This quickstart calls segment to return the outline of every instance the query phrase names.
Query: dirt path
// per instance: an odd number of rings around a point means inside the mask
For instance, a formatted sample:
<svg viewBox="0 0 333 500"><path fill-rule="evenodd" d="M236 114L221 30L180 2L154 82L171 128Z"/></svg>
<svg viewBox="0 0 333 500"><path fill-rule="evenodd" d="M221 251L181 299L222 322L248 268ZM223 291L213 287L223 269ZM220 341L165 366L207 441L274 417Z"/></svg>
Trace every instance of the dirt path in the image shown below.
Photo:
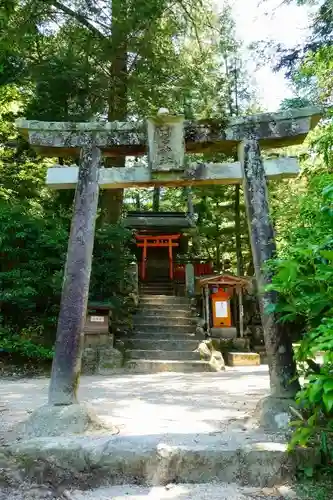
<svg viewBox="0 0 333 500"><path fill-rule="evenodd" d="M79 399L90 403L101 418L118 426L120 434L127 435L197 433L205 433L218 432L235 422L241 423L254 409L259 399L267 393L269 389L267 366L232 369L222 373L196 373L192 374L166 373L147 375L119 375L110 377L94 376L83 376L80 384ZM0 405L1 423L0 433L17 422L26 418L30 412L47 402L48 379L43 378L13 380L0 379Z"/></svg>

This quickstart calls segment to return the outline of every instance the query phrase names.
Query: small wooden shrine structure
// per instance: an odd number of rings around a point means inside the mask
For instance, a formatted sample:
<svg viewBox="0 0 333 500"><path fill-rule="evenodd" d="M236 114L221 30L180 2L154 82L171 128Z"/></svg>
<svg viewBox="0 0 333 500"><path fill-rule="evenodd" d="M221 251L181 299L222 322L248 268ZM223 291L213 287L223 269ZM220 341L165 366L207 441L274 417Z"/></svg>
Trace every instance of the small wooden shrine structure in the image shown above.
<svg viewBox="0 0 333 500"><path fill-rule="evenodd" d="M136 234L137 246L138 248L142 248L142 258L140 268L140 273L141 280L146 280L146 275L147 253L148 248L166 248L168 252L168 261L169 277L172 281L174 276L173 265L173 250L175 247L179 247L179 240L181 235L179 234L153 235Z"/></svg>
<svg viewBox="0 0 333 500"><path fill-rule="evenodd" d="M211 324L216 327L228 327L232 326L230 303L231 298L237 295L239 300L239 333L242 338L244 334L243 322L242 297L243 293L249 290L251 286L251 281L243 277L239 277L227 274L222 274L204 277L198 280L198 284L202 293L203 303L203 314L207 332L209 332Z"/></svg>
<svg viewBox="0 0 333 500"><path fill-rule="evenodd" d="M184 212L151 212L129 211L124 220L125 226L135 231L136 247L136 254L138 263L139 281L164 281L169 280L181 284L185 284L186 266L188 259L185 257L188 251L189 232L193 225L193 221ZM198 277L211 274L213 270L212 264L200 261L192 260L194 271L194 276Z"/></svg>

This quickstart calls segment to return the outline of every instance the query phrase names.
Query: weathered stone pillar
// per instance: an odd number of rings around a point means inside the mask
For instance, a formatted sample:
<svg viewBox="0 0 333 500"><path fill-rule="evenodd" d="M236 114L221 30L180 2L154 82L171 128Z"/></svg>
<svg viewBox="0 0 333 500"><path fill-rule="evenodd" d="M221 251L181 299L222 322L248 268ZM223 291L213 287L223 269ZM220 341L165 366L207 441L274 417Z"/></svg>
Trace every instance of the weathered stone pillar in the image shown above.
<svg viewBox="0 0 333 500"><path fill-rule="evenodd" d="M210 304L209 289L208 285L205 285L204 289L204 293L205 305L204 304L205 310L206 330L209 335L210 333L211 328L210 325Z"/></svg>
<svg viewBox="0 0 333 500"><path fill-rule="evenodd" d="M186 288L186 292L187 296L192 297L195 295L195 282L194 265L191 263L187 263L185 267L185 274Z"/></svg>
<svg viewBox="0 0 333 500"><path fill-rule="evenodd" d="M261 315L269 366L271 394L274 398L293 398L299 388L298 380L294 380L296 373L296 366L293 357L291 340L282 324L278 322L275 314L266 309L277 302L276 292L263 290L270 281L270 274L264 268L265 262L275 256L276 250L273 227L270 220L266 179L258 141L250 138L242 143L239 147L239 156L241 161L243 173L244 192L256 278L258 284Z"/></svg>
<svg viewBox="0 0 333 500"><path fill-rule="evenodd" d="M83 345L83 331L86 313L90 279L99 189L98 177L101 153L91 142L81 149L79 174L74 203L74 209L69 240L66 265L65 269L55 349L55 354L53 362L49 392L49 405L70 405L77 402L77 391L81 367L81 361Z"/></svg>
<svg viewBox="0 0 333 500"><path fill-rule="evenodd" d="M135 261L130 264L129 268L129 272L131 277L132 287L132 292L135 296L136 300L138 300L139 294L139 270L138 263Z"/></svg>

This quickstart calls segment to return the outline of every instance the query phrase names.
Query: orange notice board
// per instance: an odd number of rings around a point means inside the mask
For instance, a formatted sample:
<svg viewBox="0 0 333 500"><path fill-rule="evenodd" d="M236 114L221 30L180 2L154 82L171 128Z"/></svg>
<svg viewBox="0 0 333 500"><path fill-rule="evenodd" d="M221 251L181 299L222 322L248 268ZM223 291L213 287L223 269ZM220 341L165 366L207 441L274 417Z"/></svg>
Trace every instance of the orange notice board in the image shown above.
<svg viewBox="0 0 333 500"><path fill-rule="evenodd" d="M213 326L216 328L225 327L231 327L231 317L230 298L230 294L220 289L216 293L212 294L211 298L212 302L213 322Z"/></svg>

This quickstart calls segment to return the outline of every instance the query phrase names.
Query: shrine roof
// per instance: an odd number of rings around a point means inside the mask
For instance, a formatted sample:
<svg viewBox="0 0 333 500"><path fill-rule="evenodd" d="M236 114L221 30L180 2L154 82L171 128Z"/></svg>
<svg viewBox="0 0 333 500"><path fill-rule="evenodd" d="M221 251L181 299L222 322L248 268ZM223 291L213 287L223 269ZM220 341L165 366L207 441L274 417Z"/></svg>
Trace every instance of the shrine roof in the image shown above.
<svg viewBox="0 0 333 500"><path fill-rule="evenodd" d="M179 212L150 212L130 211L124 219L124 225L129 228L135 229L160 230L172 232L175 229L180 230L192 227L192 223L189 217L185 213Z"/></svg>
<svg viewBox="0 0 333 500"><path fill-rule="evenodd" d="M200 287L217 285L218 286L228 286L236 288L243 288L245 289L251 287L251 280L244 277L239 277L234 275L224 274L214 275L202 278L199 281Z"/></svg>

